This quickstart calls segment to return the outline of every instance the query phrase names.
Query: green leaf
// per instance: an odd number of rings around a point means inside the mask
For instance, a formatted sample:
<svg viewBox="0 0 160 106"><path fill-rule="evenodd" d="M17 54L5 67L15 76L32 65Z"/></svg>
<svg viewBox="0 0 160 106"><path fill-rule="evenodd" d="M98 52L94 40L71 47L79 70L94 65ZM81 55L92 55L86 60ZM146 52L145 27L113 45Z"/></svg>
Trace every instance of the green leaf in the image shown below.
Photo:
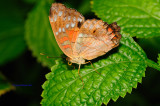
<svg viewBox="0 0 160 106"><path fill-rule="evenodd" d="M60 56L62 53L57 44L54 37L51 27L49 23L49 17L48 19L50 7L52 2L49 1L51 0L41 0L34 9L28 16L28 18L26 22L26 30L25 32L27 43L29 47L32 51L34 56L35 56L39 59L37 60L43 63L41 64L51 67L54 63L55 58L53 59L49 59L44 56L40 55L40 53L48 54L46 55L48 56L52 56L52 57L56 56Z"/></svg>
<svg viewBox="0 0 160 106"><path fill-rule="evenodd" d="M0 75L0 96L4 94L9 91L14 89L14 86L11 85L2 74L1 72Z"/></svg>
<svg viewBox="0 0 160 106"><path fill-rule="evenodd" d="M160 66L155 62L151 60L147 59L146 62L146 64L150 67L154 68L160 71Z"/></svg>
<svg viewBox="0 0 160 106"><path fill-rule="evenodd" d="M107 23L117 22L120 27L121 25L121 29L125 32L130 34L130 36L134 36L138 37L143 38L153 37L160 36L160 1L158 0L140 0L142 1L136 0L93 0L92 2L92 6L93 10L97 16L101 18L104 21L109 22Z"/></svg>
<svg viewBox="0 0 160 106"><path fill-rule="evenodd" d="M145 76L145 72L147 65L145 61L147 60L146 54L144 52L134 41L133 39L124 33L122 33L122 38L119 47L116 48L115 51L111 51L109 52L113 52L108 56L103 59L101 59L97 62L92 64L95 68L101 75L97 74L91 65L88 64L81 68L80 71L80 75L82 76L84 83L84 88L82 88L83 84L78 74L78 70L77 69L72 71L72 69L68 69L68 65L61 61L56 61L56 64L51 68L51 72L50 73L46 75L47 80L42 86L44 90L42 94L43 99L41 103L43 106L60 105L95 105L100 105L103 103L107 104L110 100L111 99L115 101L119 98L119 96L123 97L125 96L127 92L131 94L132 89L137 87L138 82L141 83L142 81L142 76L143 78Z"/></svg>
<svg viewBox="0 0 160 106"><path fill-rule="evenodd" d="M160 66L160 54L158 54L158 63Z"/></svg>
<svg viewBox="0 0 160 106"><path fill-rule="evenodd" d="M6 8L6 4L4 7L3 3L9 2L5 1L4 1L0 4L3 4L0 6L0 10L2 10L0 20L1 25L0 26L0 58L0 65L5 64L7 62L12 60L21 54L25 49L26 45L24 39L24 19L23 14L24 10L18 10L18 7L14 6L17 5L13 2L10 2L7 6L11 8ZM12 8L12 11L9 9Z"/></svg>

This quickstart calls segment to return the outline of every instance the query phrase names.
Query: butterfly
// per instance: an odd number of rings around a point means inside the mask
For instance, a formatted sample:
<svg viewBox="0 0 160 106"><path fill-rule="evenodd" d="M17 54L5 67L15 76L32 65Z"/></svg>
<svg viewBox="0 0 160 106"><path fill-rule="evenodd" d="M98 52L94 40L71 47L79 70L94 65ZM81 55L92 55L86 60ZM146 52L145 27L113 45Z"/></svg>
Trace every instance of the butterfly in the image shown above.
<svg viewBox="0 0 160 106"><path fill-rule="evenodd" d="M50 9L50 12L49 19L54 35L58 44L60 48L67 57L68 55L67 59L69 62L79 64L79 65L78 73L81 78L79 72L81 64L87 64L86 60L91 60L96 58L105 54L112 49L118 46L121 38L120 29L116 22L109 24L106 23L101 20L93 19L89 19L85 20L84 16L74 9L67 8L67 7L60 3L53 3ZM82 83L83 81L81 77Z"/></svg>

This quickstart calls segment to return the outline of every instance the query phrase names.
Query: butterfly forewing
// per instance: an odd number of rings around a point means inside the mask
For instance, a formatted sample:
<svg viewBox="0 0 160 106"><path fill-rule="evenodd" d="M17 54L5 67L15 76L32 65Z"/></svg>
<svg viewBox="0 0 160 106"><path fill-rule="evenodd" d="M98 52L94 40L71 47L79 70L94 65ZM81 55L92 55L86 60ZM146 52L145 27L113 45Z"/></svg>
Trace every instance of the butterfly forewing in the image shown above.
<svg viewBox="0 0 160 106"><path fill-rule="evenodd" d="M73 49L77 36L79 32L80 25L82 25L85 19L84 18L80 13L73 9L71 9L66 7L62 4L58 3L53 3L50 9L50 14L49 18L52 29L57 42L62 51L69 57L71 58L73 55Z"/></svg>

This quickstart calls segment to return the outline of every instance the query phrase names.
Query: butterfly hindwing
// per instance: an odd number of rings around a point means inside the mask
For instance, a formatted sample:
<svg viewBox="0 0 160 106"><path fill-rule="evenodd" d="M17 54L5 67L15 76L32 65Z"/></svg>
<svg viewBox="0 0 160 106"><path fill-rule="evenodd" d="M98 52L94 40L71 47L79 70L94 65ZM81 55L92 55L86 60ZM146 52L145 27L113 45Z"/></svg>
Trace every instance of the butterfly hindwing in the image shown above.
<svg viewBox="0 0 160 106"><path fill-rule="evenodd" d="M116 23L113 23L109 25L101 20L92 19L90 20L86 20L80 29L79 34L77 37L74 49L73 50L74 55L77 55L84 58L85 59L90 60L102 55L109 51L113 48L119 45L119 41L121 37L120 32L119 34L120 28Z"/></svg>
<svg viewBox="0 0 160 106"><path fill-rule="evenodd" d="M73 55L73 47L75 43L77 36L79 32L79 24L82 24L84 21L85 20L83 16L78 12L76 10L65 7L63 4L58 3L54 3L54 5L53 3L50 9L50 14L49 18L52 29L57 42L62 51L69 57L72 57Z"/></svg>

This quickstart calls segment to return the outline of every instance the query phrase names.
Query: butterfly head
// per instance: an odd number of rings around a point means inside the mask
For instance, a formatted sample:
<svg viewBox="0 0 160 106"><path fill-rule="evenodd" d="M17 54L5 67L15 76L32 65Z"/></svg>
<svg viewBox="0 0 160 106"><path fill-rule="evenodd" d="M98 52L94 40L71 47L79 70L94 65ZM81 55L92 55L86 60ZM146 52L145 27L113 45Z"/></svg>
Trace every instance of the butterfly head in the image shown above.
<svg viewBox="0 0 160 106"><path fill-rule="evenodd" d="M67 61L72 62L70 63L82 64L86 64L85 59L81 57L75 57L73 58L67 57Z"/></svg>

